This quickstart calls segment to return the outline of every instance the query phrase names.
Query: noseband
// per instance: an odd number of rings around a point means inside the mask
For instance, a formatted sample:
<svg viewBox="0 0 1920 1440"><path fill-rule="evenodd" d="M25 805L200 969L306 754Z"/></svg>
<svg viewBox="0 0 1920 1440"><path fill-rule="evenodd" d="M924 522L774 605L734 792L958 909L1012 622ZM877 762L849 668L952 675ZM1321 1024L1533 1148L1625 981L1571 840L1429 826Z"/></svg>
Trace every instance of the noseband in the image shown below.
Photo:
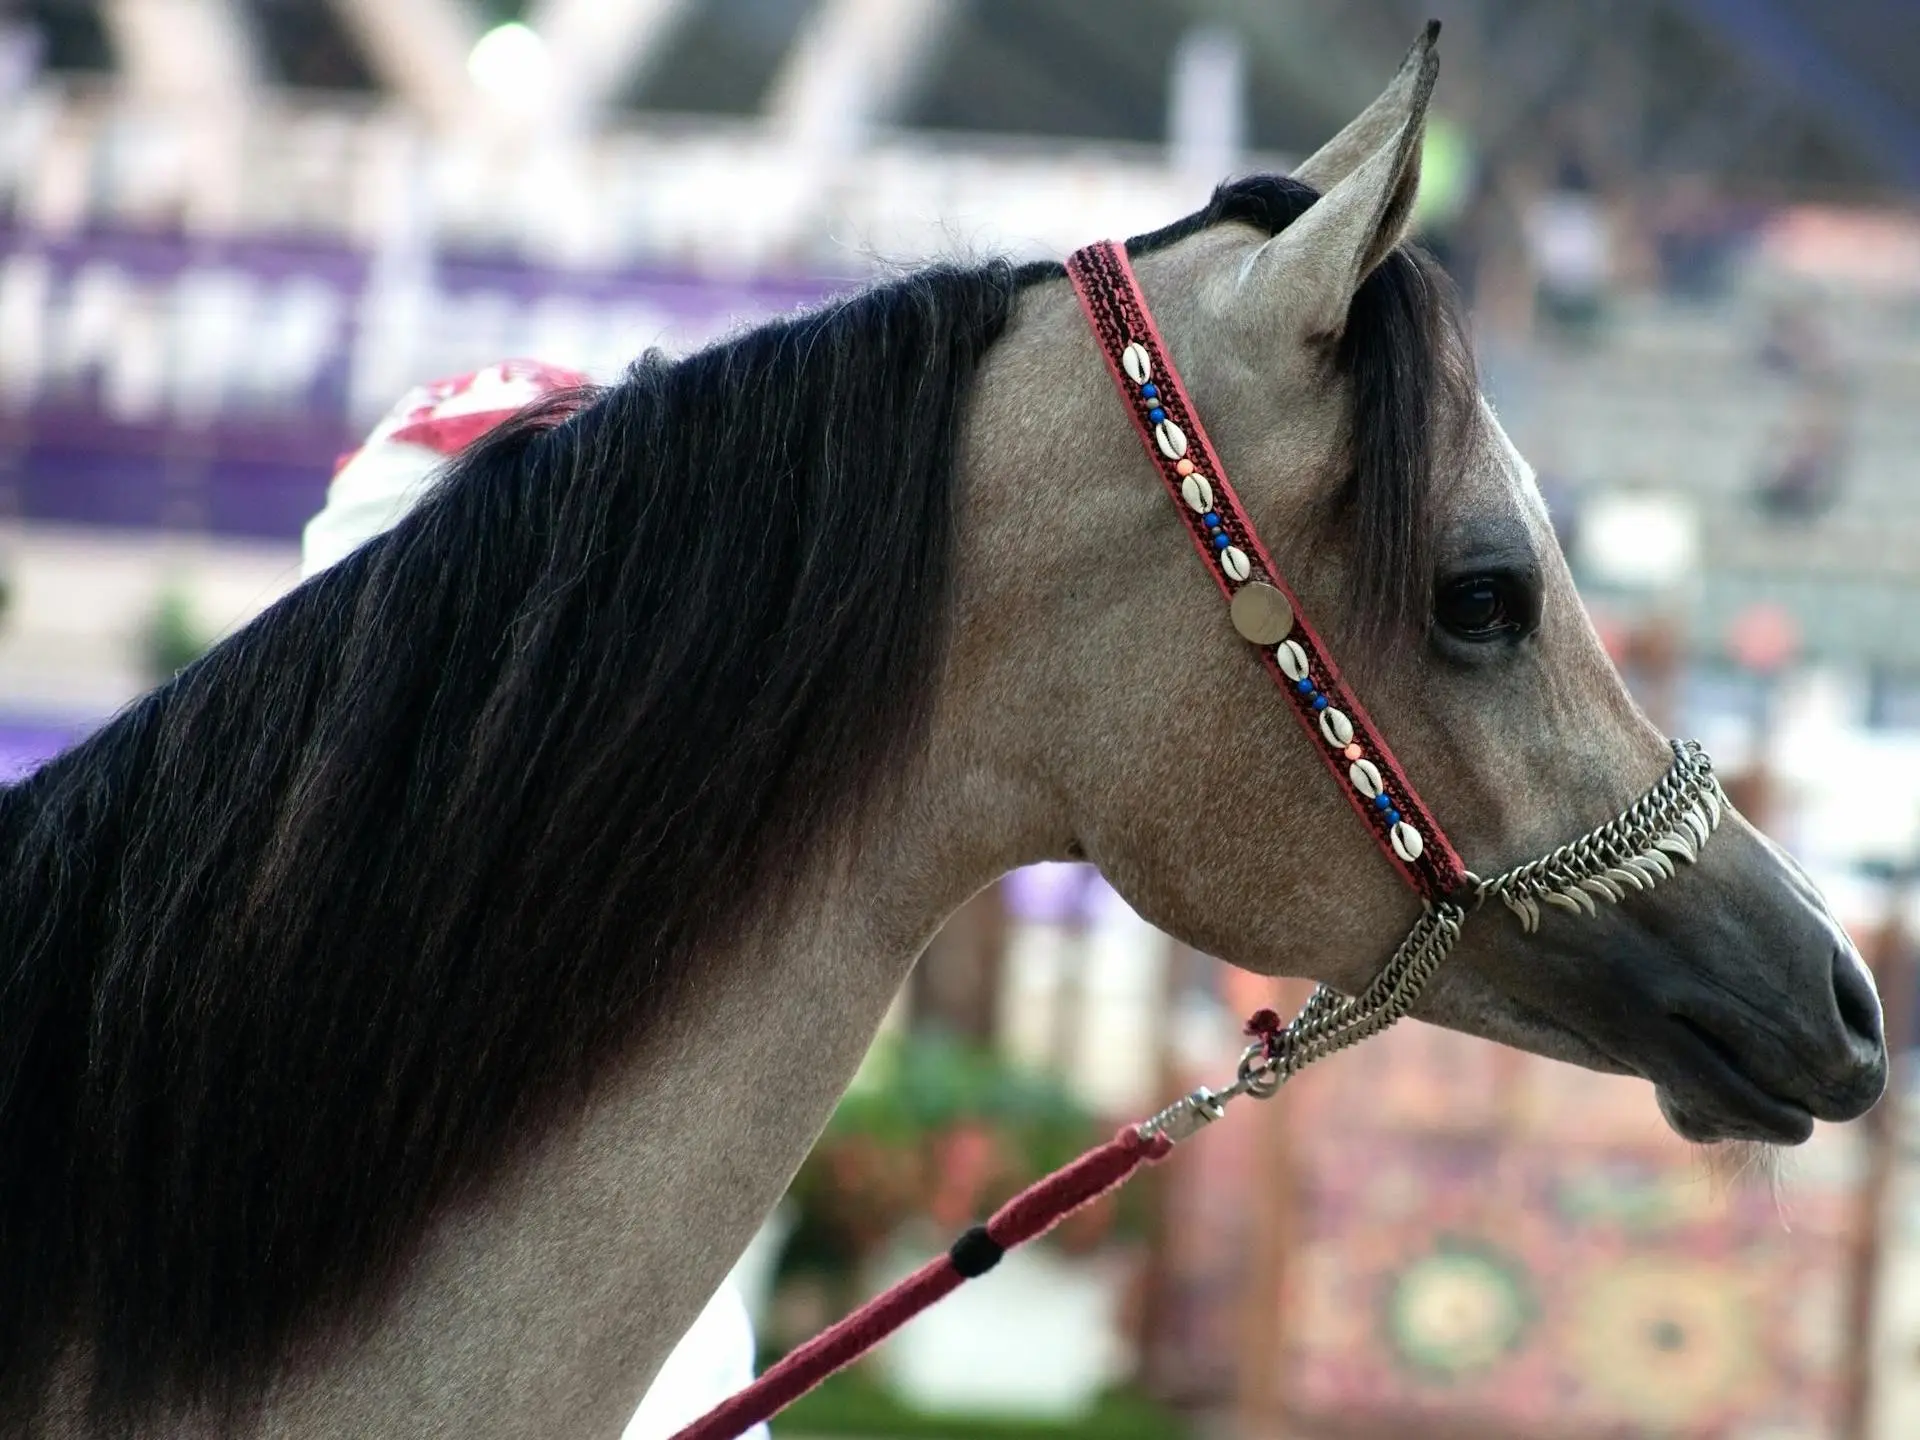
<svg viewBox="0 0 1920 1440"><path fill-rule="evenodd" d="M1468 870L1308 620L1242 507L1167 351L1121 244L1103 241L1072 254L1066 267L1123 403L1201 558L1227 601L1230 622L1269 672L1318 755L1388 861L1422 901L1422 915L1386 964L1361 993L1349 997L1323 984L1291 1023L1262 1015L1251 1027L1259 1038L1243 1054L1235 1081L1223 1090L1198 1089L1138 1127L1143 1137L1183 1138L1221 1115L1224 1103L1238 1094L1268 1097L1302 1067L1377 1033L1405 1015L1456 943L1469 912L1497 895L1530 934L1539 929L1545 905L1583 916L1672 878L1676 860L1691 864L1719 822L1726 802L1707 755L1695 741L1672 742L1673 763L1653 788L1615 819L1547 855L1485 880Z"/></svg>

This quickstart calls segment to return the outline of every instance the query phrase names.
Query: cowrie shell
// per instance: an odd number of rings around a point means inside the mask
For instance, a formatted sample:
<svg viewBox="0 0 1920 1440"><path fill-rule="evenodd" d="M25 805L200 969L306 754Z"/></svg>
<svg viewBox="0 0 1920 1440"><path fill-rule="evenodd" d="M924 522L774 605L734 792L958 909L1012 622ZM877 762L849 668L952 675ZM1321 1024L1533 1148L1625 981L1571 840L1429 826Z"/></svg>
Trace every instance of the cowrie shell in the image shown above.
<svg viewBox="0 0 1920 1440"><path fill-rule="evenodd" d="M1370 760L1363 758L1352 763L1349 770L1349 777L1352 784L1364 797L1371 799L1378 795L1383 788L1383 779L1379 770Z"/></svg>
<svg viewBox="0 0 1920 1440"><path fill-rule="evenodd" d="M1173 420L1162 420L1154 428L1155 439L1159 449L1168 458L1178 460L1186 454L1188 446L1188 440L1183 430Z"/></svg>
<svg viewBox="0 0 1920 1440"><path fill-rule="evenodd" d="M1136 342L1128 344L1123 351L1121 358L1123 368L1128 376L1134 383L1143 385L1149 382L1152 376L1151 359L1146 349Z"/></svg>
<svg viewBox="0 0 1920 1440"><path fill-rule="evenodd" d="M1404 861L1411 863L1418 860L1424 850L1424 842L1418 830L1403 820L1392 827L1390 839L1395 853Z"/></svg>
<svg viewBox="0 0 1920 1440"><path fill-rule="evenodd" d="M1205 476L1195 473L1185 477L1182 482L1182 494L1189 507L1197 513L1204 513L1213 509L1214 503L1214 493L1210 482Z"/></svg>
<svg viewBox="0 0 1920 1440"><path fill-rule="evenodd" d="M1328 744L1336 748L1342 748L1352 741L1353 733L1352 723L1345 713L1336 708L1330 707L1319 712L1319 722L1321 733Z"/></svg>
<svg viewBox="0 0 1920 1440"><path fill-rule="evenodd" d="M1296 682L1306 678L1309 672L1308 659L1303 647L1293 640L1286 640L1276 647L1275 657L1281 671L1289 679Z"/></svg>
<svg viewBox="0 0 1920 1440"><path fill-rule="evenodd" d="M1221 553L1221 566L1229 576L1236 581L1243 581L1247 579L1251 570L1250 561L1246 554L1237 547L1229 546Z"/></svg>

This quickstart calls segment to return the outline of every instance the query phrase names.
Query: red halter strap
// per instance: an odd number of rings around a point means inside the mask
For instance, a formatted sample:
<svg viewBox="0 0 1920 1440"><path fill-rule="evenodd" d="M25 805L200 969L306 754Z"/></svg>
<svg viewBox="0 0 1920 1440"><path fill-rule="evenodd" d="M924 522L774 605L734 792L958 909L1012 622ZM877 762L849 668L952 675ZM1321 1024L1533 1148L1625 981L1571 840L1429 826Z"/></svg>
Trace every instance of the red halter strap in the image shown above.
<svg viewBox="0 0 1920 1440"><path fill-rule="evenodd" d="M1068 258L1067 270L1129 416L1207 568L1229 602L1236 628L1251 641L1318 753L1396 871L1428 902L1457 894L1466 882L1466 867L1408 780L1379 730L1349 686L1262 543L1238 498L1158 332L1122 245L1109 241L1087 246Z"/></svg>

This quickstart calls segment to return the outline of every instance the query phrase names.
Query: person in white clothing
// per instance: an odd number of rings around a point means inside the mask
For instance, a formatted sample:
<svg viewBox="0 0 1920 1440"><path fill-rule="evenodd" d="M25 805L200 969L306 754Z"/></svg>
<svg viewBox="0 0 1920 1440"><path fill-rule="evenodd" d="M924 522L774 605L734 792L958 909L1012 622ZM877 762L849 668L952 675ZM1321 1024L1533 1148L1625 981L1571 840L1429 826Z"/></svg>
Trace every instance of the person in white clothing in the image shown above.
<svg viewBox="0 0 1920 1440"><path fill-rule="evenodd" d="M530 403L589 384L583 374L533 361L509 359L474 373L422 385L401 398L358 449L343 457L330 484L325 504L303 529L301 578L319 573L397 522L425 492L447 459ZM665 1362L625 1430L623 1440L665 1440L753 1380L754 1336L746 1305L736 1285L724 1283ZM747 1432L747 1440L768 1440L763 1424Z"/></svg>

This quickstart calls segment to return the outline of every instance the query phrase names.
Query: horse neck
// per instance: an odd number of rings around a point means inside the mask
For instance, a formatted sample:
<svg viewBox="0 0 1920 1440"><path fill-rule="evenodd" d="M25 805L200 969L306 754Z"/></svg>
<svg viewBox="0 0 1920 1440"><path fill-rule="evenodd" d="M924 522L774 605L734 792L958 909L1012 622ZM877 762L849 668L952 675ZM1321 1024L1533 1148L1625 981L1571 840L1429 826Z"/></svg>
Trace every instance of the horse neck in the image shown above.
<svg viewBox="0 0 1920 1440"><path fill-rule="evenodd" d="M563 1126L529 1141L485 1192L442 1211L389 1313L344 1363L291 1379L275 1405L290 1433L617 1434L662 1363L776 1203L854 1074L910 967L944 916L996 870L986 855L935 854L917 805L904 807L873 842L801 891L808 899L724 950L711 952Z"/></svg>

